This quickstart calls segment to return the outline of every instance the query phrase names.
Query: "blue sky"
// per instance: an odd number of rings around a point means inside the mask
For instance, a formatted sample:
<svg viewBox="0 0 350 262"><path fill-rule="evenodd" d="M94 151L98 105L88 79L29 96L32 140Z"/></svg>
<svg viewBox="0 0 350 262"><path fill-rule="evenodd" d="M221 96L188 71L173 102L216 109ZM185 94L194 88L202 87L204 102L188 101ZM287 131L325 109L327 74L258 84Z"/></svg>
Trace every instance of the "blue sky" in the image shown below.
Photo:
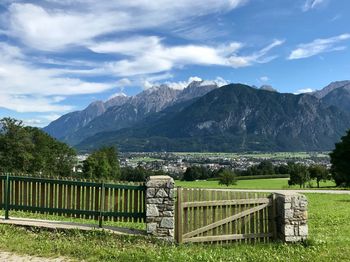
<svg viewBox="0 0 350 262"><path fill-rule="evenodd" d="M124 1L118 0L0 0L0 117L9 116L24 120L26 124L44 126L61 115L71 111L84 109L90 102L98 99L105 100L116 94L123 93L133 95L151 86L166 83L175 88L184 88L192 79L215 80L220 85L231 82L260 86L266 84L271 85L279 91L294 93L320 89L333 81L350 79L350 15L350 0L176 0L159 0L155 1L139 0Z"/></svg>

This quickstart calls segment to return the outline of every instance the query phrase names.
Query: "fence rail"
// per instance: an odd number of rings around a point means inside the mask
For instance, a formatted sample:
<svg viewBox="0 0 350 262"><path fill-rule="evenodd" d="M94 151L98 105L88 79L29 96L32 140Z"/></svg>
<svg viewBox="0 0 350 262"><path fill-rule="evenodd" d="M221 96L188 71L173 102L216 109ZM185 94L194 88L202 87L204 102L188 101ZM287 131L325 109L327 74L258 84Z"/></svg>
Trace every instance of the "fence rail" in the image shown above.
<svg viewBox="0 0 350 262"><path fill-rule="evenodd" d="M5 210L5 218L8 218L9 211L13 210L18 211L27 211L31 212L55 215L98 220L101 227L103 220L125 221L132 222L144 222L146 213L145 210L145 185L125 185L79 181L60 180L31 177L7 176L0 176L0 208Z"/></svg>

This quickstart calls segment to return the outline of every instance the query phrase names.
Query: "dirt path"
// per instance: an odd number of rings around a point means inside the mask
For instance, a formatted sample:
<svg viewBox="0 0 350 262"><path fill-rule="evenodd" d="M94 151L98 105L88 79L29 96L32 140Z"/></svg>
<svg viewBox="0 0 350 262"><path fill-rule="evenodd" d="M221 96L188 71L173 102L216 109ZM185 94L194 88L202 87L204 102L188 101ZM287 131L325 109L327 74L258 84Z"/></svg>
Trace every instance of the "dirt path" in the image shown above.
<svg viewBox="0 0 350 262"><path fill-rule="evenodd" d="M13 262L29 262L27 261L34 262L58 262L69 261L68 259L60 257L58 258L47 258L37 257L25 255L18 255L13 253L7 252L1 252L0 250L0 261Z"/></svg>
<svg viewBox="0 0 350 262"><path fill-rule="evenodd" d="M276 190L272 189L268 190L252 189L223 189L226 190L230 190L244 192L267 192L286 193L311 193L330 194L350 194L350 190L310 190L312 189L308 190ZM216 188L215 190L217 190Z"/></svg>
<svg viewBox="0 0 350 262"><path fill-rule="evenodd" d="M291 193L311 193L330 194L350 194L350 190L336 190L316 189L290 189L286 190L280 189L244 189L224 188L199 188L201 189L217 191L227 191L246 192L255 192L278 193L282 193L286 194Z"/></svg>

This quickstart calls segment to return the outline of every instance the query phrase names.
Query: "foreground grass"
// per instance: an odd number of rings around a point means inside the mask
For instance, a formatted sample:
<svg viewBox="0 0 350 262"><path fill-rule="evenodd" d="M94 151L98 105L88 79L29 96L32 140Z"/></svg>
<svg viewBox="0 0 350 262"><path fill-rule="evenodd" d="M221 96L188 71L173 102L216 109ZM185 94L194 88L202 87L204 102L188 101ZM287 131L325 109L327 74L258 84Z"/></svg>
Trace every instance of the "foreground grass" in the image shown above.
<svg viewBox="0 0 350 262"><path fill-rule="evenodd" d="M262 179L242 180L238 180L236 185L232 185L228 187L224 185L219 185L218 181L181 181L179 180L175 181L177 186L187 187L200 188L225 188L248 189L299 189L299 186L294 186L288 187L288 178L273 178L271 179ZM332 181L320 182L320 189L330 189L331 187L335 187L335 183ZM312 189L317 189L316 186L317 186L315 181L311 182ZM309 189L308 187L304 189Z"/></svg>
<svg viewBox="0 0 350 262"><path fill-rule="evenodd" d="M27 254L39 256L52 257L64 256L78 260L97 261L226 261L348 261L350 254L350 195L344 195L308 194L309 204L309 222L310 240L305 244L287 245L279 243L250 245L246 244L234 244L222 246L216 245L182 245L178 246L163 243L153 239L144 237L127 237L113 235L105 232L84 232L74 231L54 232L43 230L32 230L0 224L0 250Z"/></svg>

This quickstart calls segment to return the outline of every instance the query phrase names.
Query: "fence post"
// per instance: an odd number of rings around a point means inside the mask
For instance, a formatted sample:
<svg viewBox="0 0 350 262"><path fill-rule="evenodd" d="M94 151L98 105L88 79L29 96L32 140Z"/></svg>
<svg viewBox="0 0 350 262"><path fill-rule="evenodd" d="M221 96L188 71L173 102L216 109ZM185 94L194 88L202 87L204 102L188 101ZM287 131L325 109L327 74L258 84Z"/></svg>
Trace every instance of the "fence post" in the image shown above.
<svg viewBox="0 0 350 262"><path fill-rule="evenodd" d="M278 237L277 232L277 215L276 204L277 206L276 199L276 194L273 193L271 197L272 201L272 218L271 216L272 222L273 238L273 240L277 240Z"/></svg>
<svg viewBox="0 0 350 262"><path fill-rule="evenodd" d="M276 196L277 220L277 233L279 238L284 242L297 242L306 240L308 235L307 215L307 207L308 203L307 199L304 195L291 192L285 193L277 193Z"/></svg>
<svg viewBox="0 0 350 262"><path fill-rule="evenodd" d="M181 187L177 187L177 204L176 223L176 227L175 229L176 233L177 243L182 243L183 232L182 230L183 226L182 221L182 213L183 209L182 204L182 189Z"/></svg>
<svg viewBox="0 0 350 262"><path fill-rule="evenodd" d="M9 175L8 172L6 176L5 191L5 219L9 219L9 209L10 193L10 186Z"/></svg>
<svg viewBox="0 0 350 262"><path fill-rule="evenodd" d="M104 183L103 181L101 185L100 196L100 207L99 222L99 226L101 229L102 225L103 217L103 213L105 198L104 200L105 192L104 193L105 189Z"/></svg>
<svg viewBox="0 0 350 262"><path fill-rule="evenodd" d="M174 223L175 201L174 181L171 177L167 176L150 176L146 184L146 215L147 233L156 237L172 242L174 241Z"/></svg>

